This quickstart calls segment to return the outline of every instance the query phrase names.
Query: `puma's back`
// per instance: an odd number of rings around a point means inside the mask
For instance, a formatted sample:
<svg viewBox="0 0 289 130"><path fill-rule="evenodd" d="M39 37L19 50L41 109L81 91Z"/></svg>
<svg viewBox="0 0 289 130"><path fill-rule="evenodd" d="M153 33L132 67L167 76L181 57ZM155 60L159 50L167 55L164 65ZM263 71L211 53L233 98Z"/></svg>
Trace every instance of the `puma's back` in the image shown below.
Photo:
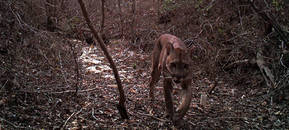
<svg viewBox="0 0 289 130"><path fill-rule="evenodd" d="M169 34L165 34L161 36L160 35L159 41L162 47L163 52L164 51L166 51L167 54L163 54L161 57L164 62L163 62L159 64L164 64L166 65L162 65L164 70L169 72L173 78L173 79L176 83L180 83L180 82L191 74L190 71L190 65L191 61L189 52L186 46L180 39L175 36Z"/></svg>

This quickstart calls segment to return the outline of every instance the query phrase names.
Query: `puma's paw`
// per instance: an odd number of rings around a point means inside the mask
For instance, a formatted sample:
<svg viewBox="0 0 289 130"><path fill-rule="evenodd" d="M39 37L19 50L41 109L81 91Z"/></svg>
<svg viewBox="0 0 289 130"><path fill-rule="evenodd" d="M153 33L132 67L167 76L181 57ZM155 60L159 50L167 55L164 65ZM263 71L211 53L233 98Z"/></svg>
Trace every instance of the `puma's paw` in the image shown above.
<svg viewBox="0 0 289 130"><path fill-rule="evenodd" d="M182 126L184 124L184 120L178 116L176 115L175 115L172 120L173 124L176 126Z"/></svg>

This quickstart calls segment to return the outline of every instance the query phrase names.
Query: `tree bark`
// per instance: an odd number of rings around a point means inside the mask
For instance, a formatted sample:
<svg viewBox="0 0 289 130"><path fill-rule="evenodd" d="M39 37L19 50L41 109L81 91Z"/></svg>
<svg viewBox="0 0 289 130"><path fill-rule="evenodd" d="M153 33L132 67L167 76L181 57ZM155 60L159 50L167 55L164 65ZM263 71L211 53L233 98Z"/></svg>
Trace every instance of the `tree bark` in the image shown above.
<svg viewBox="0 0 289 130"><path fill-rule="evenodd" d="M84 17L87 23L87 24L91 30L93 34L93 35L96 39L100 46L104 54L108 60L113 71L117 84L120 96L119 97L119 104L117 105L117 109L118 109L120 114L123 119L128 119L128 116L127 111L125 105L125 97L123 87L121 83L121 81L117 70L112 58L108 52L108 51L104 43L102 38L101 38L100 34L98 34L91 23L90 19L89 19L87 11L84 4L82 0L78 0L78 2L80 6Z"/></svg>
<svg viewBox="0 0 289 130"><path fill-rule="evenodd" d="M57 15L57 6L59 1L51 0L46 0L45 3L46 15L49 17L56 17Z"/></svg>
<svg viewBox="0 0 289 130"><path fill-rule="evenodd" d="M119 21L120 19L119 27L121 30L120 29L121 32L120 37L124 36L123 35L123 22L122 13L121 4L121 0L118 0L119 16Z"/></svg>
<svg viewBox="0 0 289 130"><path fill-rule="evenodd" d="M102 14L101 27L100 32L102 36L104 28L105 16L105 12L103 11L105 11L104 7L105 3L105 0L101 0L101 4L102 8L101 6Z"/></svg>
<svg viewBox="0 0 289 130"><path fill-rule="evenodd" d="M156 3L157 9L157 16L160 17L161 13L162 4L162 0L157 0L157 5Z"/></svg>
<svg viewBox="0 0 289 130"><path fill-rule="evenodd" d="M136 0L132 0L132 13L131 28L131 39L134 43L136 36L135 24L135 20L136 6Z"/></svg>

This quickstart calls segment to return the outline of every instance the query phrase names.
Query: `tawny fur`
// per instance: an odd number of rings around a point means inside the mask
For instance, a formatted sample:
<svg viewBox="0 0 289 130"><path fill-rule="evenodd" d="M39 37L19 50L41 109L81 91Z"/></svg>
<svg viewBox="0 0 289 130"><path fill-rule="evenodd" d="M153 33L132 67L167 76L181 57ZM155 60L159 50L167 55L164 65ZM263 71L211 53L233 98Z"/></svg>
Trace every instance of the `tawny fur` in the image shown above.
<svg viewBox="0 0 289 130"><path fill-rule="evenodd" d="M163 34L156 40L152 54L152 59L151 78L148 86L149 86L150 91L149 95L153 101L154 99L154 86L159 80L162 72L165 78L164 81L164 93L167 112L172 120L176 122L182 119L185 114L188 110L190 105L192 93L191 88L191 83L192 79L190 65L191 63L190 54L186 46L180 39L175 36L168 34ZM172 96L173 84L177 84L175 83L179 84L177 86L181 87L181 99L180 104L175 111L173 105Z"/></svg>

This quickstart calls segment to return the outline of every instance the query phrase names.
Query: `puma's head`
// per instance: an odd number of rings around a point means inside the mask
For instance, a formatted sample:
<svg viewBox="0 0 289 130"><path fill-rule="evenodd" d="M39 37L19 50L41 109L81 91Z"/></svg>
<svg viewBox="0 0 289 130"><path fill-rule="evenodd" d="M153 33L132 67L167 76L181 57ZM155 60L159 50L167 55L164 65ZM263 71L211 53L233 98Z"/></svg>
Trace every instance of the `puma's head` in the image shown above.
<svg viewBox="0 0 289 130"><path fill-rule="evenodd" d="M190 58L188 49L185 47L183 43L173 43L175 44L171 44L171 46L167 49L169 50L167 56L168 54L166 61L166 67L170 74L171 74L173 82L177 83L177 84L182 82L190 73Z"/></svg>

